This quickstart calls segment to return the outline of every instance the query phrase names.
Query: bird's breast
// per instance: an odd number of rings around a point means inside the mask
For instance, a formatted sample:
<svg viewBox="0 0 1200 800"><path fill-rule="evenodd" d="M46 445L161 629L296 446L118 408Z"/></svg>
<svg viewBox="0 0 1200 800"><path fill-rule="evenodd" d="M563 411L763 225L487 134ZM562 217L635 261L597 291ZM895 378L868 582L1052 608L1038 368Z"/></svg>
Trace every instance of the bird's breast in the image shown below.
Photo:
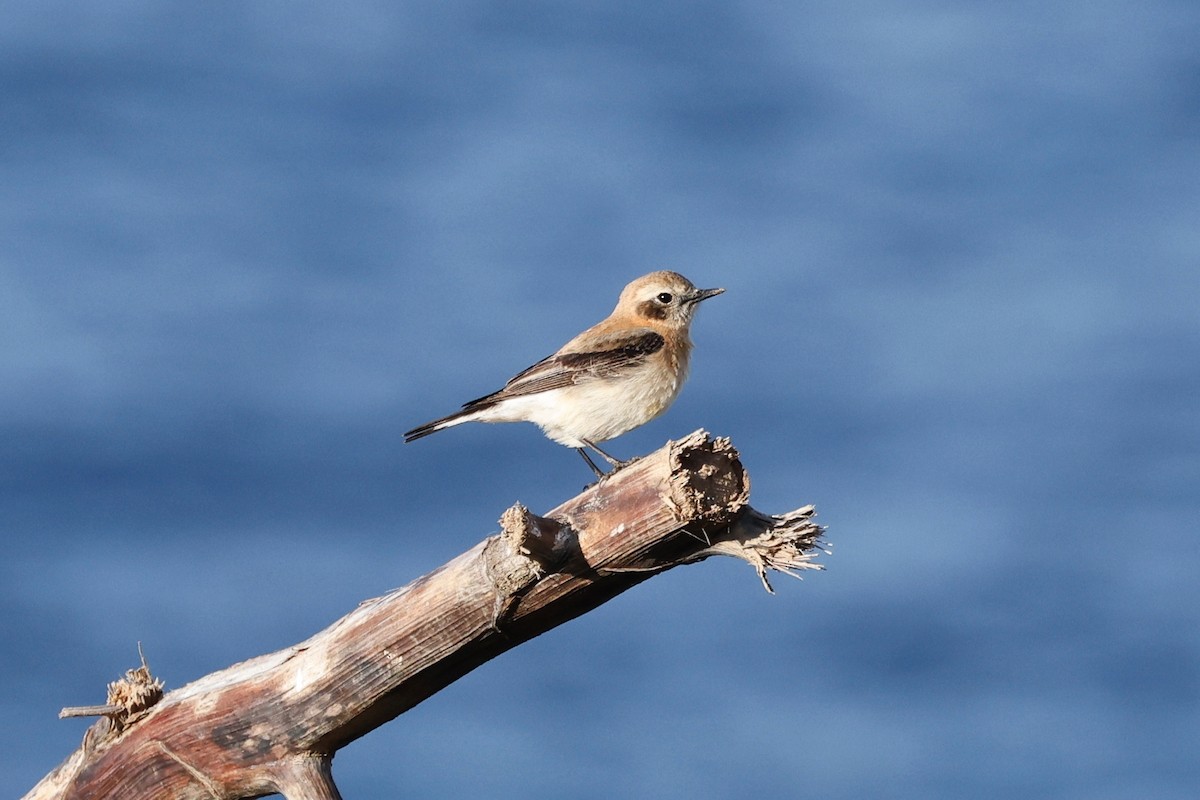
<svg viewBox="0 0 1200 800"><path fill-rule="evenodd" d="M601 442L614 438L659 416L675 401L687 375L687 354L685 350L682 354L666 352L614 377L589 380L556 391L553 399L548 397L538 410L536 422L550 438L564 445L576 447L582 446L582 441Z"/></svg>

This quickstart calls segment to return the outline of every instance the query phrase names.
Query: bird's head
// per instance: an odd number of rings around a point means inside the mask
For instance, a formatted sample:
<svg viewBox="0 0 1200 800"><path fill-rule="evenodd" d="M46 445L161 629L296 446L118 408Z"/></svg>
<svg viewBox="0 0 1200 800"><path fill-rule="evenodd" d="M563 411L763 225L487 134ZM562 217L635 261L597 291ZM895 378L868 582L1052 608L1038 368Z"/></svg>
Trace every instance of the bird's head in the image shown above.
<svg viewBox="0 0 1200 800"><path fill-rule="evenodd" d="M683 276L673 271L657 271L641 277L628 284L622 292L615 313L627 314L653 327L663 325L671 327L686 328L690 323L697 307L701 301L724 292L723 288L699 289Z"/></svg>

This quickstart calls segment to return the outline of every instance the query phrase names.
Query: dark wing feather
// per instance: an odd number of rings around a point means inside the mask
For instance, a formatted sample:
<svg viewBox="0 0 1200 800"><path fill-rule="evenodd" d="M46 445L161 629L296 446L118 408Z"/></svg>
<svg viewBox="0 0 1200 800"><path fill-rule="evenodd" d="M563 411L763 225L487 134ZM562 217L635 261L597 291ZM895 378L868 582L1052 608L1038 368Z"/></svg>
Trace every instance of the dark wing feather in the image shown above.
<svg viewBox="0 0 1200 800"><path fill-rule="evenodd" d="M478 409L512 397L525 396L577 384L582 380L613 377L644 362L647 357L661 349L666 341L655 330L637 329L599 338L596 349L552 355L533 365L512 378L502 390L466 403L464 409Z"/></svg>

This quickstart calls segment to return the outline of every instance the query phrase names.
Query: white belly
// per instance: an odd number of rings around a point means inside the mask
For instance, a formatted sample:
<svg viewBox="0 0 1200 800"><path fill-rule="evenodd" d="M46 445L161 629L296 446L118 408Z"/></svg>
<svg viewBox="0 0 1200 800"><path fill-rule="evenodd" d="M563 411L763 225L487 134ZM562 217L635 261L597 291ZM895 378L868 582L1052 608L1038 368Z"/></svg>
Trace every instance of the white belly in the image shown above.
<svg viewBox="0 0 1200 800"><path fill-rule="evenodd" d="M659 416L674 402L682 386L686 373L651 368L647 365L642 369L628 373L617 379L598 378L575 385L528 396L511 398L479 414L475 419L488 422L530 421L538 425L551 440L570 447L584 447L583 440L598 443L614 438Z"/></svg>

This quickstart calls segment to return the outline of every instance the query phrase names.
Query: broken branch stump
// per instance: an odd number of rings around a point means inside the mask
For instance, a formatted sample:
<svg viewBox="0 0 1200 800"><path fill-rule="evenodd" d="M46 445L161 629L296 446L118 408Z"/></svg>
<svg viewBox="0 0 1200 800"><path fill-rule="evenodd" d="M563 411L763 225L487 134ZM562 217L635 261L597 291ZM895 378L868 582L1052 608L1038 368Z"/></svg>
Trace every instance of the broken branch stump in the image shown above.
<svg viewBox="0 0 1200 800"><path fill-rule="evenodd" d="M110 686L109 704L91 710L106 714L89 729L80 748L29 792L24 800L130 798L183 800L251 798L279 792L290 800L332 800L339 797L329 765L335 751L407 710L489 659L597 606L664 569L716 555L732 555L751 562L769 591L768 569L789 573L812 568L821 529L813 523L811 505L773 518L748 506L749 480L731 443L698 431L632 463L540 518L518 504L501 517L502 530L429 574L383 596L368 600L306 642L226 668L164 695L147 709L145 688ZM126 677L138 685L154 682L144 664ZM122 697L140 698L141 705L122 705Z"/></svg>

